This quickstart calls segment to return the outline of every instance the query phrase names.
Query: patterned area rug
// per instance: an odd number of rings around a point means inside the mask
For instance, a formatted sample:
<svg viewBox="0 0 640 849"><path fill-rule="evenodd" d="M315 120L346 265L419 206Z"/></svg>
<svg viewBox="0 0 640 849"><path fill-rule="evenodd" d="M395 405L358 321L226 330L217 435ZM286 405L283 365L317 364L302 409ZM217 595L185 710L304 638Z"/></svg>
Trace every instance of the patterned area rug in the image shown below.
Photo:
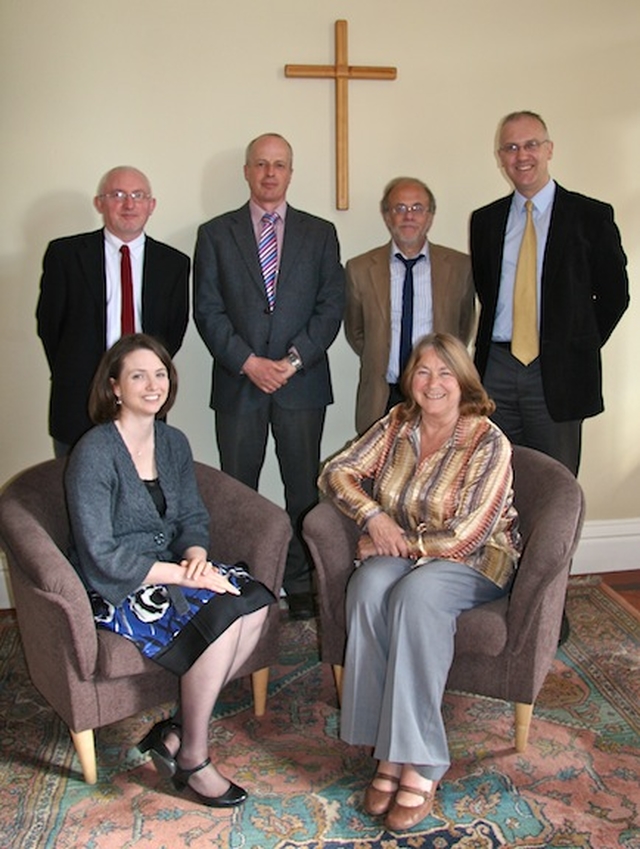
<svg viewBox="0 0 640 849"><path fill-rule="evenodd" d="M92 788L83 783L67 731L29 682L12 613L0 615L0 713L5 721L0 741L0 846L111 849L124 847L258 849L350 849L540 847L571 849L640 849L640 623L636 614L595 579L573 579L567 604L573 635L558 655L535 709L528 750L519 756L512 747L512 705L457 693L447 693L444 708L454 764L439 789L433 815L406 835L393 836L361 811L362 796L374 762L363 752L338 740L338 711L330 669L319 663L314 623L291 623L283 616L281 663L273 672L267 714L262 720L253 717L248 681L234 682L225 692L210 730L211 754L234 779L251 790L248 802L240 809L222 813L205 808L158 777L151 763L133 747L150 725L170 709L169 705L98 731L99 784Z"/></svg>

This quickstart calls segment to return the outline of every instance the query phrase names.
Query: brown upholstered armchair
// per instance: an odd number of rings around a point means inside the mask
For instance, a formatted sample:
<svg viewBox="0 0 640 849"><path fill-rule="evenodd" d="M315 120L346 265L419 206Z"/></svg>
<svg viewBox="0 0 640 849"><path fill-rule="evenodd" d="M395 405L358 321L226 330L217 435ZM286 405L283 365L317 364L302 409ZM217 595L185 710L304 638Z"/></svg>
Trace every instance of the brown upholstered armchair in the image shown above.
<svg viewBox="0 0 640 849"><path fill-rule="evenodd" d="M86 591L65 555L69 540L69 526L63 487L64 460L52 460L32 467L15 477L0 496L0 542L7 556L23 647L32 682L68 726L87 782L91 784L97 781L94 729L122 719L178 696L178 678L145 658L133 644L113 633L96 629ZM254 575L279 596L291 531L290 521L284 510L219 470L196 462L196 475L203 499L212 516L210 556L224 562L247 561ZM252 674L255 714L259 715L265 712L269 666L278 659L279 606L272 604L259 646L237 676Z"/></svg>
<svg viewBox="0 0 640 849"><path fill-rule="evenodd" d="M578 542L584 517L584 497L580 486L567 469L552 458L531 449L514 446L513 455L515 503L519 513L524 546L516 578L509 596L465 612L459 617L454 660L448 679L449 688L515 702L516 751L525 751L534 703L556 653L571 559ZM322 660L333 665L337 688L340 695L345 642L345 591L352 569L359 528L329 502L323 501L307 514L302 531L315 563L318 588Z"/></svg>

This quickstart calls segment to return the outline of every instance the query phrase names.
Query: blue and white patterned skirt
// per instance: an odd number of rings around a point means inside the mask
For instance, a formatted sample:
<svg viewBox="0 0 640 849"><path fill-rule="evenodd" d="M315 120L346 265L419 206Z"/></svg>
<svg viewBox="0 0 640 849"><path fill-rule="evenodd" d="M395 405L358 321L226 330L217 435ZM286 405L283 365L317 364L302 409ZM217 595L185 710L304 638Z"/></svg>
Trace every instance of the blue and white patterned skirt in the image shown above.
<svg viewBox="0 0 640 849"><path fill-rule="evenodd" d="M216 639L238 618L277 601L274 595L265 585L251 577L244 564L229 565L216 563L221 573L242 592L239 596L228 593L216 593L208 590L160 585L143 585L116 607L92 590L88 590L96 625L125 637L135 643L142 654L178 675L183 675L208 646Z"/></svg>

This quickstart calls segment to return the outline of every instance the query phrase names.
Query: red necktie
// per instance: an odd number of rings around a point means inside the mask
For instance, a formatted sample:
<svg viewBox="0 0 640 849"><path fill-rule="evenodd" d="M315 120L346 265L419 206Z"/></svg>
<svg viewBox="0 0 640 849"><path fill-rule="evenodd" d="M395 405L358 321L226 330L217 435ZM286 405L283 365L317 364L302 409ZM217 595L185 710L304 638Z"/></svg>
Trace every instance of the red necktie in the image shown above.
<svg viewBox="0 0 640 849"><path fill-rule="evenodd" d="M120 249L122 257L121 258L121 335L131 334L135 332L135 324L133 300L133 286L130 256L130 251L128 245L123 245Z"/></svg>

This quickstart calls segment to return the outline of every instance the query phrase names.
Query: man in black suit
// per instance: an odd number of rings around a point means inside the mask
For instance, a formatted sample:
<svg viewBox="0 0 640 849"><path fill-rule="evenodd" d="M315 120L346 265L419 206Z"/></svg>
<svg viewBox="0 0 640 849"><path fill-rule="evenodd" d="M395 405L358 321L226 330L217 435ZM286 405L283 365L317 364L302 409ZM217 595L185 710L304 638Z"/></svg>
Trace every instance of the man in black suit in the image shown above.
<svg viewBox="0 0 640 849"><path fill-rule="evenodd" d="M548 166L554 150L545 123L538 114L526 111L508 114L499 125L498 159L516 192L472 213L470 239L473 276L481 307L475 357L478 370L497 407L493 417L512 442L537 449L559 460L577 476L580 458L582 420L603 411L601 359L600 352L627 307L629 299L626 259L610 205L562 188L550 178ZM515 282L520 250L527 220L526 202L531 200L534 231L535 278L530 314L535 347L531 355L519 359L512 351Z"/></svg>
<svg viewBox="0 0 640 849"><path fill-rule="evenodd" d="M327 351L338 333L344 306L344 274L334 225L288 205L285 198L292 173L292 150L286 139L276 134L265 134L252 141L247 148L244 172L250 191L250 200L240 208L210 220L199 228L194 259L194 315L197 328L213 358L211 406L215 411L216 435L222 469L257 490L270 428L272 434L294 535L289 551L284 581L292 618L310 618L313 614L311 572L299 533L302 516L317 500L316 484L326 406L333 401Z"/></svg>
<svg viewBox="0 0 640 849"><path fill-rule="evenodd" d="M93 232L57 239L49 244L44 256L40 293L37 309L37 326L51 372L49 431L53 439L56 456L63 456L92 424L88 416L87 405L91 383L102 354L121 336L121 247L128 246L132 276L133 308L133 330L148 333L158 338L173 356L181 346L188 322L189 308L188 282L190 261L186 255L145 235L144 228L156 205L147 176L135 168L120 165L106 173L100 182L93 205L103 218L104 228Z"/></svg>

